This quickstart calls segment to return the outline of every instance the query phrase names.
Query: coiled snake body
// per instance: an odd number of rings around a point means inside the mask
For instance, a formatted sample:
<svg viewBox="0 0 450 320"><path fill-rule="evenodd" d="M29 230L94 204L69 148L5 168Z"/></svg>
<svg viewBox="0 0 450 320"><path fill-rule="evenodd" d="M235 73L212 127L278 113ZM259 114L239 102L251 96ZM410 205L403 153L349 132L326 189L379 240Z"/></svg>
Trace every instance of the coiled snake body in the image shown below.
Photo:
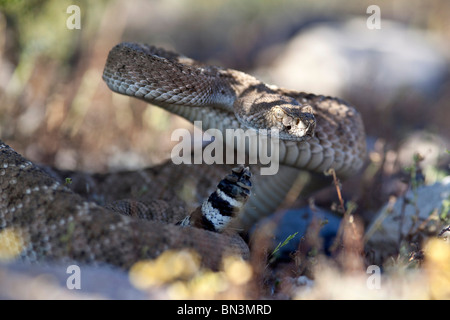
<svg viewBox="0 0 450 320"><path fill-rule="evenodd" d="M271 211L277 206L292 183L295 176L289 167L319 172L332 168L342 177L350 176L361 168L365 155L365 133L359 113L352 107L339 99L278 88L267 85L247 74L234 70L204 65L181 55L151 46L123 42L112 49L106 63L103 78L111 90L152 103L192 121L202 120L203 129L214 128L220 130L242 128L256 130L278 128L280 141L279 160L284 165L276 176L255 176L253 194L243 213L254 220L259 211ZM115 190L149 182L142 172L130 173L131 183L123 174L113 183L104 176L89 176L81 183L85 199L60 182L64 177L56 171L40 168L23 158L0 140L0 241L3 247L17 247L17 255L28 261L54 260L108 263L128 268L137 260L154 257L171 248L193 248L198 251L205 265L217 268L224 252L236 252L247 257L249 248L238 236L214 232L197 228L139 219L125 215L115 214L111 211L124 211L130 215L141 215L148 211L163 211L159 202L120 202L102 207L90 201L94 188L85 188L89 181L97 179L105 197L114 195ZM169 165L166 169L161 167L145 172L156 180L160 177L171 180L173 185L182 181L184 175L182 166ZM210 179L216 182L230 170L225 164L223 169L214 169L220 166L197 170L210 170ZM172 210L177 210L176 202L170 195L166 197ZM246 190L245 183L238 182L238 190ZM207 220L204 224L212 228ZM77 186L70 186L77 192ZM200 221L192 215L194 221Z"/></svg>

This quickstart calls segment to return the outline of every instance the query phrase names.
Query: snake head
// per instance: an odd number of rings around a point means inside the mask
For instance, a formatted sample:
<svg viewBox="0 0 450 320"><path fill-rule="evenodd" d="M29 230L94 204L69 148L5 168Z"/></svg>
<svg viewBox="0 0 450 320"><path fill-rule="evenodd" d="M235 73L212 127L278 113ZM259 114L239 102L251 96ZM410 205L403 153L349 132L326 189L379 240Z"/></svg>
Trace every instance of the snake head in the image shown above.
<svg viewBox="0 0 450 320"><path fill-rule="evenodd" d="M271 111L275 120L275 127L280 130L281 136L284 133L293 138L292 140L296 140L296 138L305 137L311 137L314 133L316 122L315 118L313 114L313 108L309 105L298 105L298 103L291 103L289 104L281 104L273 107Z"/></svg>
<svg viewBox="0 0 450 320"><path fill-rule="evenodd" d="M291 97L270 91L267 87L263 87L264 90L257 88L250 90L244 95L239 96L235 104L234 110L236 116L243 126L257 130L266 130L277 129L279 132L279 138L283 140L300 141L306 140L313 136L316 125L316 120L311 106L307 104L302 104L297 100Z"/></svg>

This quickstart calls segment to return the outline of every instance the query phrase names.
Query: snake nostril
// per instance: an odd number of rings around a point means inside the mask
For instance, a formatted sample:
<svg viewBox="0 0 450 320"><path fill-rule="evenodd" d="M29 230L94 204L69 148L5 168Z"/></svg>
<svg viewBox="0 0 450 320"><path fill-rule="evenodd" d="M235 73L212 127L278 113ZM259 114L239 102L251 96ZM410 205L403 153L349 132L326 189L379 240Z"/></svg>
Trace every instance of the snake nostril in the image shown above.
<svg viewBox="0 0 450 320"><path fill-rule="evenodd" d="M292 127L290 126L286 126L286 130L290 131Z"/></svg>

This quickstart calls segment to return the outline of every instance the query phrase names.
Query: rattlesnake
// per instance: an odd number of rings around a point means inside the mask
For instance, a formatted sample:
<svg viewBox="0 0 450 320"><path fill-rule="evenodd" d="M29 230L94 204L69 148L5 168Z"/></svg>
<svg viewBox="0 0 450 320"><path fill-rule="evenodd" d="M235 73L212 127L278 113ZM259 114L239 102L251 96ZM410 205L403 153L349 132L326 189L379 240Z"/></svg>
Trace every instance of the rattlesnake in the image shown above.
<svg viewBox="0 0 450 320"><path fill-rule="evenodd" d="M127 269L139 259L152 258L171 248L192 248L198 251L204 265L217 269L224 253L235 252L248 257L248 247L238 235L218 233L193 227L186 227L116 214L111 211L145 214L154 211L168 221L174 220L166 215L183 212L174 191L185 183L198 186L204 198L218 182L233 167L226 165L193 165L187 166L170 164L139 171L106 175L91 175L60 171L36 165L25 159L0 140L0 234L1 248L17 247L16 255L28 261L56 260L114 264ZM253 193L243 215L252 218L246 221L253 221L260 211L271 211L278 205L293 182L297 168L319 172L332 168L342 177L350 176L362 168L365 152L365 136L361 117L355 109L340 99L304 93L270 86L243 72L202 64L181 55L151 46L123 42L110 51L102 77L112 90L150 102L191 121L202 120L203 129L216 128L220 130L241 128L257 130L278 128L280 141L279 160L284 165L276 176L255 176ZM117 202L104 207L97 205L125 195L135 196L142 187L149 194L159 193L163 200ZM73 184L64 185L64 177L73 177ZM200 178L199 171L206 171L206 178ZM161 181L169 182L169 187L161 185ZM156 182L156 188L150 189L149 185Z"/></svg>

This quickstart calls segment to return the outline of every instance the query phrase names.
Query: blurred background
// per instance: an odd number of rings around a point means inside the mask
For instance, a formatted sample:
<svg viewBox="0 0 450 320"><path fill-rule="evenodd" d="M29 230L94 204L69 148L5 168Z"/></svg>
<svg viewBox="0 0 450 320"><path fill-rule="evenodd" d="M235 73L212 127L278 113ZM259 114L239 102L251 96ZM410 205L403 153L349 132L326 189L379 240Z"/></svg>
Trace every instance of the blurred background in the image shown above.
<svg viewBox="0 0 450 320"><path fill-rule="evenodd" d="M102 172L122 168L132 169L159 163L169 158L171 148L170 133L181 126L192 128L187 122L156 107L111 92L101 78L108 51L120 41L134 41L152 44L174 50L201 61L246 71L269 83L283 87L343 98L358 108L362 114L367 130L369 151L368 167L375 165L376 169L363 171L363 177L369 186L370 202L377 197L377 189L389 194L391 187L375 177L382 175L391 176L412 162L414 151L424 154L433 180L448 173L448 154L450 135L450 83L449 79L450 2L445 0L361 1L264 1L256 0L208 1L204 0L128 1L0 0L0 138L31 161L57 166L64 169L79 169ZM71 29L66 26L74 13L66 10L73 4L80 8L80 29ZM373 11L367 12L369 6L376 4L380 10L379 22ZM382 29L372 29L375 22Z"/></svg>
<svg viewBox="0 0 450 320"><path fill-rule="evenodd" d="M169 158L174 142L169 141L173 129L183 127L192 129L192 125L180 118L141 101L112 93L102 79L103 67L110 49L121 41L143 42L174 50L201 61L248 72L266 82L291 89L341 97L361 111L367 132L368 158L362 172L342 186L345 198L357 202L356 213L366 218L366 224L392 195L401 197L411 185L411 177L423 177L429 184L449 174L450 126L450 1L446 0L352 0L348 1L296 0L215 0L116 1L58 0L0 0L0 138L31 161L61 168L99 172L122 169L135 169L160 163ZM336 284L337 296L341 298L343 287L358 294L346 281L355 277L352 272L349 277L321 277L326 293L330 288L330 279L345 282ZM442 257L442 270L447 270L447 283L437 276L435 283L444 286L448 293L448 251L440 248L436 250ZM330 206L321 205L321 198L336 197L336 190L331 185L327 195L315 194L315 202L324 209ZM73 4L80 8L79 29L71 29L75 12L68 10ZM420 171L414 161L414 153L421 153ZM423 295L428 285L418 284L418 291ZM418 277L400 283L416 284ZM375 4L380 12L369 10ZM433 197L424 193L425 200Z"/></svg>

